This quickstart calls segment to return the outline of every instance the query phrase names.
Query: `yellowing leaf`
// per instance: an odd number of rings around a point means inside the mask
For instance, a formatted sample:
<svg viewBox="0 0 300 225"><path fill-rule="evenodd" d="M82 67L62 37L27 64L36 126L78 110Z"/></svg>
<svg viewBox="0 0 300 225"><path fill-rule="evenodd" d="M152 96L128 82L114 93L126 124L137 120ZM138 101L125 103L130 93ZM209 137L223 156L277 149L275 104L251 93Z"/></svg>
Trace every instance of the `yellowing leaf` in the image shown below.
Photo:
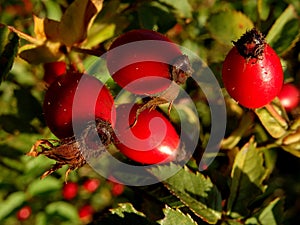
<svg viewBox="0 0 300 225"><path fill-rule="evenodd" d="M60 36L59 31L59 26L60 22L58 21L53 20L49 19L46 18L44 21L44 31L48 40L55 41L59 41Z"/></svg>
<svg viewBox="0 0 300 225"><path fill-rule="evenodd" d="M46 36L44 30L44 19L38 17L34 15L33 14L34 26L34 33L36 38L40 40L46 40Z"/></svg>
<svg viewBox="0 0 300 225"><path fill-rule="evenodd" d="M28 45L23 48L19 55L20 57L26 61L31 64L36 64L48 62L51 62L59 60L63 55L60 51L60 43L56 42L48 42L44 45L43 45L35 47L35 45Z"/></svg>
<svg viewBox="0 0 300 225"><path fill-rule="evenodd" d="M34 15L33 14L34 24L34 31L35 35L38 40L44 40L59 41L59 26L60 22L46 18L40 18Z"/></svg>
<svg viewBox="0 0 300 225"><path fill-rule="evenodd" d="M82 42L86 38L88 29L92 23L96 16L102 9L103 0L75 0L67 9L63 15L61 21L59 25L60 40L68 46L72 46L73 44Z"/></svg>

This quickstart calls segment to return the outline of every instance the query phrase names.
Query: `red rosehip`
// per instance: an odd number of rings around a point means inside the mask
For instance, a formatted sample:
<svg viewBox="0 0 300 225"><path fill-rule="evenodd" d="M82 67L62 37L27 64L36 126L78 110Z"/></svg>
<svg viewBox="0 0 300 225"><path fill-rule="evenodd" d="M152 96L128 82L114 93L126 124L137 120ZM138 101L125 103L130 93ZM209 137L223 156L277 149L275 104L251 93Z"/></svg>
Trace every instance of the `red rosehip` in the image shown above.
<svg viewBox="0 0 300 225"><path fill-rule="evenodd" d="M27 220L30 216L32 212L31 207L29 206L23 206L17 213L17 219L21 221Z"/></svg>
<svg viewBox="0 0 300 225"><path fill-rule="evenodd" d="M65 183L62 191L63 198L67 200L70 200L76 197L78 193L78 184L73 182L67 182L69 183Z"/></svg>
<svg viewBox="0 0 300 225"><path fill-rule="evenodd" d="M93 215L94 211L93 207L90 205L86 205L82 206L79 210L78 213L80 219L87 222L91 220Z"/></svg>
<svg viewBox="0 0 300 225"><path fill-rule="evenodd" d="M164 91L168 88L172 80L178 83L184 83L188 76L190 76L191 70L187 57L183 55L180 49L175 45L171 45L172 41L165 36L155 31L143 29L138 29L127 32L116 39L112 44L107 54L107 67L115 82L125 89L135 94L150 95ZM148 42L147 41L155 41L166 42L166 44L159 45L159 47ZM179 70L173 69L172 64L178 65ZM124 49L125 44L133 44L133 46L125 47ZM187 71L183 72L182 67ZM134 44L138 43L139 45Z"/></svg>
<svg viewBox="0 0 300 225"><path fill-rule="evenodd" d="M235 45L229 52L224 61L222 71L222 78L226 89L230 96L243 106L249 108L259 108L271 102L278 94L282 88L283 80L283 72L280 60L276 53L266 42L262 34L255 29L252 29L244 34L238 41L233 43Z"/></svg>
<svg viewBox="0 0 300 225"><path fill-rule="evenodd" d="M84 128L86 123L93 119L97 118L114 124L115 112L114 100L106 86L100 82L97 78L86 74L68 72L68 73L57 78L49 87L45 95L43 107L44 115L47 124L52 133L59 138L64 138L73 136L73 123L76 123ZM76 93L76 102L74 102L75 98Z"/></svg>
<svg viewBox="0 0 300 225"><path fill-rule="evenodd" d="M117 196L121 195L124 191L124 185L119 183L113 183L112 187L111 192L113 196Z"/></svg>
<svg viewBox="0 0 300 225"><path fill-rule="evenodd" d="M60 76L66 73L66 63L63 61L59 61L55 62L46 63L43 65L44 69L44 75L43 80L49 85L59 76Z"/></svg>
<svg viewBox="0 0 300 225"><path fill-rule="evenodd" d="M179 148L179 137L175 129L167 118L162 114L156 110L151 110L147 109L141 112L137 121L133 127L131 126L135 120L136 112L139 107L138 105L124 104L117 107L117 118L115 130L117 136L115 144L122 153L129 158L137 162L145 164L152 164L169 162L175 159Z"/></svg>
<svg viewBox="0 0 300 225"><path fill-rule="evenodd" d="M90 179L86 180L83 184L84 189L89 192L92 193L96 191L100 184L100 180L98 179Z"/></svg>
<svg viewBox="0 0 300 225"><path fill-rule="evenodd" d="M289 83L285 84L284 84L279 94L278 93L278 97L282 105L285 109L288 113L289 112L298 106L300 99L300 92L298 88L294 85Z"/></svg>

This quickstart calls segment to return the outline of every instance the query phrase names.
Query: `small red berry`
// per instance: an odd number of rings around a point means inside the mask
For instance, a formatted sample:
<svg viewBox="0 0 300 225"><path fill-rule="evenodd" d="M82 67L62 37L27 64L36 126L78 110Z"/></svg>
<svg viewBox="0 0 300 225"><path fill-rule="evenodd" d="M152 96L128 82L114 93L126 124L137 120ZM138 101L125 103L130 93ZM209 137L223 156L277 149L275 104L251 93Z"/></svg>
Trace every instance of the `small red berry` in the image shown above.
<svg viewBox="0 0 300 225"><path fill-rule="evenodd" d="M94 208L90 205L85 205L81 207L78 212L79 217L82 221L86 221L87 222L91 221L94 211Z"/></svg>
<svg viewBox="0 0 300 225"><path fill-rule="evenodd" d="M274 50L266 43L262 34L255 29L252 29L244 34L237 42L234 42L234 46L227 55L224 61L222 71L222 78L226 89L230 96L243 106L249 108L257 108L262 107L272 101L278 94L282 88L283 80L283 72L280 59Z"/></svg>
<svg viewBox="0 0 300 225"><path fill-rule="evenodd" d="M134 123L139 105L124 104L117 107L117 118L115 130L117 140L115 144L118 149L126 156L130 159L143 164L149 164L164 163L172 161L176 158L179 147L179 137L175 129L168 119L161 113L156 110L152 110L146 109L140 113L137 121L133 127L130 126Z"/></svg>
<svg viewBox="0 0 300 225"><path fill-rule="evenodd" d="M60 76L66 73L66 63L63 61L59 61L55 62L46 63L43 65L44 69L44 75L43 80L49 85L59 76Z"/></svg>
<svg viewBox="0 0 300 225"><path fill-rule="evenodd" d="M79 126L85 127L87 122L97 118L114 124L115 109L113 97L105 85L100 82L97 78L86 74L68 72L68 73L57 78L50 86L46 92L43 105L44 116L47 124L52 133L61 139L62 138L72 137L74 135L73 130L73 124L75 123ZM74 101L76 95L76 103Z"/></svg>
<svg viewBox="0 0 300 225"><path fill-rule="evenodd" d="M17 219L21 221L27 220L30 216L32 212L31 207L29 206L25 206L21 208L17 213Z"/></svg>
<svg viewBox="0 0 300 225"><path fill-rule="evenodd" d="M96 191L100 184L100 180L98 179L97 179L93 178L95 179L90 179L86 180L83 184L84 189L89 192L92 193Z"/></svg>
<svg viewBox="0 0 300 225"><path fill-rule="evenodd" d="M65 183L62 191L63 198L67 200L70 200L76 197L78 193L78 184L74 182L67 182L69 183Z"/></svg>
<svg viewBox="0 0 300 225"><path fill-rule="evenodd" d="M111 191L111 192L113 196L117 196L121 195L124 191L124 185L119 183L113 183L113 185Z"/></svg>
<svg viewBox="0 0 300 225"><path fill-rule="evenodd" d="M284 84L279 94L278 93L278 97L282 105L285 109L288 113L289 112L298 106L298 105L300 101L300 92L298 88L294 85L289 83L285 84Z"/></svg>

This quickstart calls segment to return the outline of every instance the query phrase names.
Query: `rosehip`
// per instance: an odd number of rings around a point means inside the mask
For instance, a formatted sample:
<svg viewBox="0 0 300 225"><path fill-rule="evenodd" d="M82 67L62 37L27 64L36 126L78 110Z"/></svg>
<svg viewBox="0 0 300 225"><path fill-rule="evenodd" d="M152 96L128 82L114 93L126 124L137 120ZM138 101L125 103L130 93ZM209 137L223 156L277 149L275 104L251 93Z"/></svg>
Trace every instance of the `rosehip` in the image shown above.
<svg viewBox="0 0 300 225"><path fill-rule="evenodd" d="M44 69L44 75L43 80L49 85L59 76L60 76L66 73L66 63L63 61L59 61L55 62L46 63L43 65Z"/></svg>
<svg viewBox="0 0 300 225"><path fill-rule="evenodd" d="M300 92L298 88L294 85L289 83L285 84L284 84L278 96L279 99L282 105L285 109L288 113L289 112L298 106L300 99Z"/></svg>
<svg viewBox="0 0 300 225"><path fill-rule="evenodd" d="M94 211L93 207L90 205L86 205L82 206L79 210L78 213L80 219L87 222L91 220L93 215Z"/></svg>
<svg viewBox="0 0 300 225"><path fill-rule="evenodd" d="M117 196L121 195L124 191L124 185L119 183L113 183L113 185L111 191L111 192L113 196Z"/></svg>
<svg viewBox="0 0 300 225"><path fill-rule="evenodd" d="M235 46L228 53L224 61L222 71L222 78L226 89L230 96L243 106L249 108L257 108L262 107L272 101L278 94L282 88L283 80L283 72L280 60L275 51L265 41L263 35L254 28L246 33L237 41L233 42Z"/></svg>
<svg viewBox="0 0 300 225"><path fill-rule="evenodd" d="M168 88L172 80L177 83L182 84L191 74L191 70L188 58L184 55L182 53L178 46L172 45L172 41L160 33L150 30L142 29L130 31L118 37L112 44L107 54L107 67L115 82L125 89L135 94L150 95L164 91ZM159 47L146 41L151 41L160 41ZM125 44L134 44L126 48ZM163 42L167 43L164 46Z"/></svg>
<svg viewBox="0 0 300 225"><path fill-rule="evenodd" d="M115 117L115 111L114 100L106 86L100 82L97 78L86 74L68 72L68 73L57 78L49 87L45 95L43 107L44 114L47 125L54 135L55 135L59 138L64 138L73 136L73 123L76 123L84 128L87 122L96 118L109 122L113 125ZM76 103L75 100L75 93L76 95Z"/></svg>
<svg viewBox="0 0 300 225"><path fill-rule="evenodd" d="M139 107L138 105L124 104L117 107L117 118L115 130L116 136L116 141L115 143L118 149L127 157L137 162L145 164L152 164L169 162L175 159L179 148L179 138L175 129L166 117L156 110L151 110L147 109L141 112L135 126L130 127L135 119L136 112Z"/></svg>
<svg viewBox="0 0 300 225"><path fill-rule="evenodd" d="M25 206L21 208L17 213L17 219L21 221L27 220L30 216L32 212L31 207L29 206Z"/></svg>
<svg viewBox="0 0 300 225"><path fill-rule="evenodd" d="M78 184L73 182L67 182L69 183L65 183L62 191L63 198L67 200L70 200L76 197L78 193Z"/></svg>
<svg viewBox="0 0 300 225"><path fill-rule="evenodd" d="M83 184L84 189L89 192L92 193L96 191L100 184L100 180L98 179L90 179L86 180Z"/></svg>

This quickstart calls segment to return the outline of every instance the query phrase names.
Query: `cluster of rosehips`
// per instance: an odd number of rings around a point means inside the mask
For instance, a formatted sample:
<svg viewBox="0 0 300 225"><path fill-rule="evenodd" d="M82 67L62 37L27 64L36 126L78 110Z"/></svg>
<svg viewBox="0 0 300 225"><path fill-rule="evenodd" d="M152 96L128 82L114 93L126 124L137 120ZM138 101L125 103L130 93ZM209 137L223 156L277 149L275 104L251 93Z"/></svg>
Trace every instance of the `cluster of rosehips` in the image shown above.
<svg viewBox="0 0 300 225"><path fill-rule="evenodd" d="M35 156L42 154L52 159L56 160L56 164L41 177L47 176L64 165L69 165L66 177L70 171L82 166L87 162L89 157L99 156L112 143L126 156L133 161L144 164L152 164L169 162L175 159L179 150L179 137L171 122L155 107L163 103L170 103L170 108L179 91L178 85L183 84L192 72L187 56L182 54L181 50L162 34L149 30L133 30L122 35L112 43L106 57L108 70L116 83L125 89L135 94L146 96L147 101L140 104L121 104L115 108L114 99L108 88L103 83L93 76L68 68L64 62L56 62L44 65L45 70L44 81L48 84L44 99L43 110L46 123L51 131L60 140L39 140L32 148L28 155ZM138 61L150 52L137 49L121 52L115 51L119 47L131 43L148 40L169 43L164 49L157 49L151 53L151 60ZM159 124L150 125L154 118L159 118ZM161 127L166 128L162 138ZM101 140L101 145L97 144L97 140ZM116 70L124 62L124 66Z"/></svg>
<svg viewBox="0 0 300 225"><path fill-rule="evenodd" d="M134 94L146 96L147 101L142 104L122 104L115 108L113 97L106 86L93 76L67 69L63 61L45 65L45 75L44 79L48 86L45 96L43 108L46 122L52 133L58 137L60 141L39 140L28 154L32 156L43 154L52 159L56 160L56 164L42 176L44 177L66 164L70 166L66 175L72 170L83 166L89 158L99 155L112 143L128 158L142 164L155 164L173 161L177 156L179 149L179 136L170 121L155 107L163 103L169 103L169 110L171 110L173 100L177 97L179 90L178 85L185 83L186 79L191 76L192 70L187 56L182 54L181 50L175 45L166 45L160 51L156 48L144 48L132 46L122 51L117 51L118 47L123 47L127 44L138 43L142 41L159 41L165 43L173 43L169 39L159 33L148 30L133 30L122 35L113 41L106 56L108 70L116 83L126 90ZM224 86L231 97L244 107L253 109L262 107L268 104L277 96L282 100L282 104L288 111L299 104L299 91L286 84L283 89L283 72L280 60L275 51L267 44L263 35L254 28L243 35L238 41L234 42L234 46L224 60L222 71ZM150 125L154 118L159 118L165 128L165 132L162 137L161 130L162 124ZM286 93L293 93L294 100L286 100ZM79 130L79 134L74 139L74 123ZM95 144L96 139L100 140L103 145ZM38 146L42 147L42 151L37 151Z"/></svg>

